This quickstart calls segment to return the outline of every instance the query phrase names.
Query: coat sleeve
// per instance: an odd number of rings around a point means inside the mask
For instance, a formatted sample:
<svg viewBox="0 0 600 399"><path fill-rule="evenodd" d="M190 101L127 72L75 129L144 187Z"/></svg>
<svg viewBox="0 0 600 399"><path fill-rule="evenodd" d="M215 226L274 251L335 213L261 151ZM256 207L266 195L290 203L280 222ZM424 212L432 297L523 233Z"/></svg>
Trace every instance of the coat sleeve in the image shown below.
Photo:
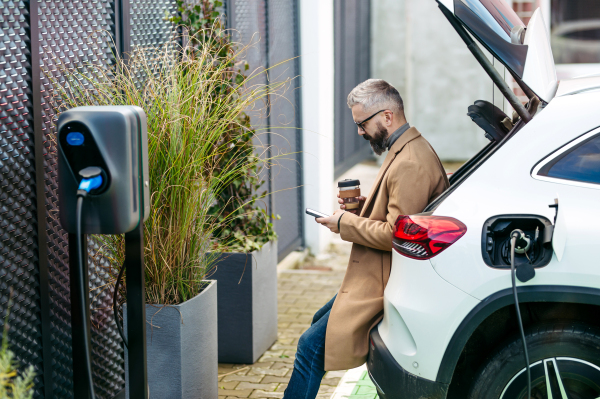
<svg viewBox="0 0 600 399"><path fill-rule="evenodd" d="M420 164L412 160L401 161L401 162L388 172L387 186L389 199L387 207L387 216L385 221L361 217L348 212L342 217L340 225L340 235L343 240L385 251L391 251L393 231L397 217L401 215L409 215L422 212L428 203L432 184L429 177Z"/></svg>

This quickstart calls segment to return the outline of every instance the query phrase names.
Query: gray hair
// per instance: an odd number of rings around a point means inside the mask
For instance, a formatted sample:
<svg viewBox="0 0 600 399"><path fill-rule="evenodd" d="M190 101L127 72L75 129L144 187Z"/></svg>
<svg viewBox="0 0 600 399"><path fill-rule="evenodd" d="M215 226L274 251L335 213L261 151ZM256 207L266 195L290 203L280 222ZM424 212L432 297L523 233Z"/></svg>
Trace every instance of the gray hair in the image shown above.
<svg viewBox="0 0 600 399"><path fill-rule="evenodd" d="M402 98L396 88L384 80L380 79L368 79L355 87L349 94L347 98L347 104L350 109L357 104L361 104L366 112L375 112L384 109L388 109L399 115L403 114L404 106Z"/></svg>

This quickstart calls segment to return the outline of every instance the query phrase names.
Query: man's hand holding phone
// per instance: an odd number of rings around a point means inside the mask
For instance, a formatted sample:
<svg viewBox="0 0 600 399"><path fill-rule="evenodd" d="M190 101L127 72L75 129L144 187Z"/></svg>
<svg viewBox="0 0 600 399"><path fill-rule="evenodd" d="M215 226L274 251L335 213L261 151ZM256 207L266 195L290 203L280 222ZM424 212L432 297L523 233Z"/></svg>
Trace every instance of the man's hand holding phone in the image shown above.
<svg viewBox="0 0 600 399"><path fill-rule="evenodd" d="M339 233L338 226L338 221L341 216L345 211L343 210L339 210L335 211L333 215L329 216L320 212L310 209L306 209L306 213L310 215L315 217L316 222L330 229L334 233Z"/></svg>
<svg viewBox="0 0 600 399"><path fill-rule="evenodd" d="M326 227L330 229L330 231L334 233L339 234L338 225L338 221L341 216L345 211L343 210L336 210L332 216L330 216L322 218L316 218L316 221Z"/></svg>

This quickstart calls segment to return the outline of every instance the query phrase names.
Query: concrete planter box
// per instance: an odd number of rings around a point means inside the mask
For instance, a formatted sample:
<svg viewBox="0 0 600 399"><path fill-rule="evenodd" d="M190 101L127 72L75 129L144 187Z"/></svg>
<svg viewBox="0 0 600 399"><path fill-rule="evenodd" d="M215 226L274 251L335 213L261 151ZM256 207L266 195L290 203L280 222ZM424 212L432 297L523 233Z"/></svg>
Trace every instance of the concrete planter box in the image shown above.
<svg viewBox="0 0 600 399"><path fill-rule="evenodd" d="M197 296L179 305L161 306L146 305L147 370L150 398L173 399L218 399L217 288L217 281L210 281L209 285ZM126 351L126 371L128 360Z"/></svg>
<svg viewBox="0 0 600 399"><path fill-rule="evenodd" d="M221 254L217 264L216 272L210 277L218 281L218 331L219 347L218 358L220 363L237 363L252 364L277 340L277 242L269 242L263 246L261 250L250 253L229 253Z"/></svg>

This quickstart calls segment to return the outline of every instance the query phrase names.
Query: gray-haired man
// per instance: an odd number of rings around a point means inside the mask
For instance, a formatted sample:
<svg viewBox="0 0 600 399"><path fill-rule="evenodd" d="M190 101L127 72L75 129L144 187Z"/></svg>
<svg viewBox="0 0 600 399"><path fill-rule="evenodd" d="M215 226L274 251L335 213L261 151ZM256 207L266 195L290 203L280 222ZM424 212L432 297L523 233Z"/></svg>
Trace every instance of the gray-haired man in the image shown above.
<svg viewBox="0 0 600 399"><path fill-rule="evenodd" d="M315 314L311 327L300 338L292 375L284 395L285 399L311 399L316 397L321 380L326 370L341 370L357 367L367 360L369 331L381 320L383 309L383 294L391 268L391 249L394 224L400 214L410 215L421 212L429 202L443 192L449 185L445 172L434 150L415 128L411 128L405 118L402 98L394 87L382 80L370 79L357 86L348 96L348 103L360 135L369 140L376 154L381 155L387 148L388 152L370 193L362 202L358 214L346 213L343 206L330 217L316 219L333 232L341 234L342 239L353 243L352 251L344 280L336 296Z"/></svg>

